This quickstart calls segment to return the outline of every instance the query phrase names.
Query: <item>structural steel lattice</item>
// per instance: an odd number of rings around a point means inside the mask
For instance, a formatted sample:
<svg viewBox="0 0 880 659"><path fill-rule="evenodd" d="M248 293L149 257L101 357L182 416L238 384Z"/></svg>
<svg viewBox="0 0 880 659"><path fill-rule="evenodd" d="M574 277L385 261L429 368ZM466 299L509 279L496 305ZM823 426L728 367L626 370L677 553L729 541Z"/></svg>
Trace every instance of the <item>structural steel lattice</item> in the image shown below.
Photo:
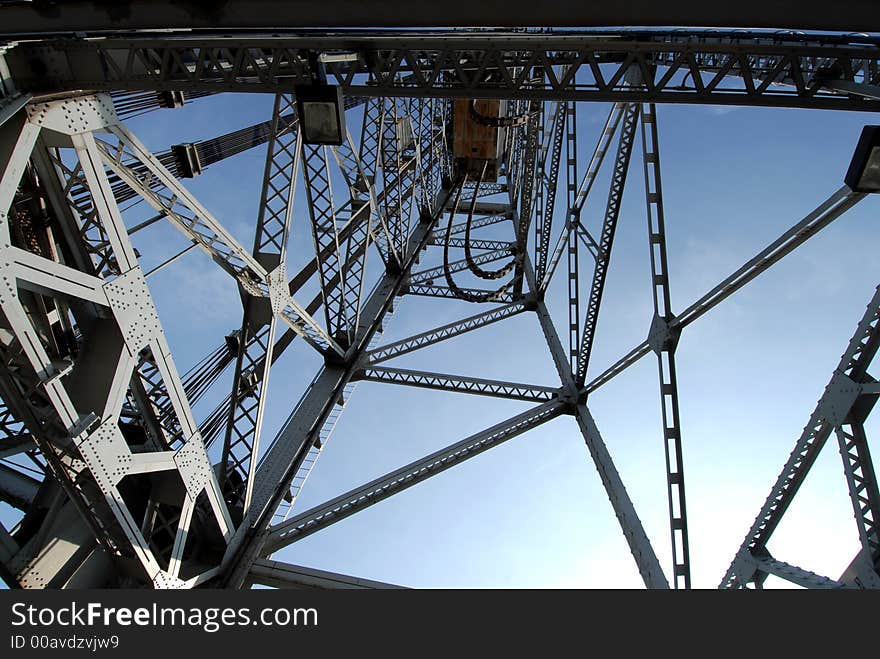
<svg viewBox="0 0 880 659"><path fill-rule="evenodd" d="M575 418L643 580L649 588L691 588L684 464L687 444L681 432L674 352L684 329L866 197L844 186L704 296L676 314L670 305L657 104L716 104L880 111L880 39L865 35L642 29L586 31L293 31L123 32L104 25L87 32L37 34L29 9L12 6L0 55L0 321L0 498L25 513L15 529L0 528L1 575L12 585L26 587L155 586L378 588L388 584L272 561L272 553L559 416ZM868 369L880 346L880 292L878 288L771 493L721 583L721 587L761 587L768 575L818 588L880 588L880 496L863 424L880 393ZM358 380L527 401L530 409L306 511L293 506ZM154 222L168 222L197 248L234 280L242 299L241 324L182 376L172 357L145 278L181 254L144 273L130 236ZM673 563L664 573L589 409L589 395L653 351L658 362ZM840 449L862 549L839 579L818 575L770 556L766 544L827 439L834 436ZM641 166L644 175L654 314L645 340L603 373L586 378L629 168ZM559 376L558 386L546 386L394 367L393 359L524 314L536 316ZM217 138L151 153L122 119L230 91L274 94L271 119ZM265 143L266 159L253 247L242 245L181 181L215 163ZM463 175L450 155L451 98L506 99L511 117L497 183ZM305 143L296 110L295 86L325 77L363 117L338 147ZM319 352L324 363L274 439L261 433L272 366L297 338L301 349ZM401 296L466 299L479 309L474 315L383 345L378 338ZM576 112L585 101L613 103L589 163L578 162ZM559 337L544 298L554 276L568 279L568 336ZM605 160L612 177L600 226L589 224L581 212ZM221 385L225 372L233 384L211 415L197 421L191 405ZM287 245L294 239L311 243L315 257L297 272L287 272ZM135 226L120 205L145 200L156 216ZM443 266L418 269L424 251L443 254ZM157 3L174 24L176 8Z"/></svg>

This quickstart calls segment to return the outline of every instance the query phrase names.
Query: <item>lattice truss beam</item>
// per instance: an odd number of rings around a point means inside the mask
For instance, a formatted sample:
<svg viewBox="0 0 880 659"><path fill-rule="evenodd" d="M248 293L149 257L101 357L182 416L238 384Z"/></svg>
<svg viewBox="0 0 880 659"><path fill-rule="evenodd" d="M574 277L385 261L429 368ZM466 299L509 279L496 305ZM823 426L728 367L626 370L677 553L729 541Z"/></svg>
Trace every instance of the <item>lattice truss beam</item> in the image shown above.
<svg viewBox="0 0 880 659"><path fill-rule="evenodd" d="M736 31L718 31L707 34L663 31L622 33L504 34L504 47L499 49L496 36L478 33L442 34L353 34L341 36L288 35L272 37L239 36L233 43L221 38L178 37L166 40L146 37L122 37L88 40L69 39L20 44L8 54L10 68L21 89L34 92L50 92L89 88L99 90L292 91L293 85L310 83L315 76L313 52L351 55L325 63L328 79L353 96L398 97L426 96L523 99L702 103L876 110L880 67L876 40L861 36L743 34ZM643 80L630 90L623 77L632 65L644 72ZM474 78L487 72L491 84L475 85ZM533 67L542 67L548 74L536 79L529 74ZM655 65L663 68L657 79L648 74Z"/></svg>
<svg viewBox="0 0 880 659"><path fill-rule="evenodd" d="M69 496L69 506L54 511L59 525L78 507L108 557L134 560L132 573L160 587L189 587L216 575L217 565L201 570L183 559L187 538L206 528L214 530L223 544L232 537L233 525L190 408L142 272L109 185L94 131L109 129L117 121L109 97L90 97L29 106L3 126L8 159L3 174L2 216L4 287L2 306L6 339L3 346L6 411L17 408L47 466ZM83 252L82 270L66 264L36 235L18 247L21 227L13 227L9 213L16 189L34 149L44 149L45 140L69 148L78 163L72 168L62 167L60 159L45 160L65 192L74 178L84 185L90 199L67 200ZM180 436L172 439L155 424L133 433L125 419L127 399L144 395L142 366L149 361L163 385ZM39 533L7 563L21 584L31 586L58 584L65 557L59 552L44 552ZM73 320L82 333L75 351L66 340L45 340ZM95 542L71 545L87 562ZM37 321L31 320L40 307L47 312Z"/></svg>
<svg viewBox="0 0 880 659"><path fill-rule="evenodd" d="M769 37L742 44L718 35L696 42L686 35L655 34L630 41L520 35L499 51L478 35L424 38L416 49L404 40L356 37L323 63L328 77L351 95L345 107L363 107L359 143L350 130L342 146L307 145L301 136L288 83L312 78L315 50L332 51L335 44L294 37L236 43L123 39L51 44L53 75L35 81L21 61L45 54L24 43L6 56L14 78L29 93L66 88L89 72L92 89L273 90L273 115L247 145L268 144L253 249L247 249L177 180L166 159L151 153L120 121L107 94L39 103L25 93L3 97L0 198L3 335L0 377L0 455L18 460L0 474L0 496L23 505L49 501L42 530L21 542L3 529L2 560L22 586L75 585L82 565L113 575L123 560L126 582L181 587L201 584L381 588L384 584L272 561L268 555L561 415L574 417L646 586L690 588L690 563L675 353L683 329L803 243L865 197L844 187L696 302L675 315L669 285L656 106L653 101L873 109L878 60L872 46ZM760 585L769 573L808 587L878 586L877 486L864 430L864 420L880 393L867 368L878 347L879 290L798 445L722 585ZM527 401L536 406L305 512L294 510L296 500L359 380ZM242 321L224 343L179 377L130 239L117 203L135 197L143 199L166 220L230 276L242 295ZM588 395L652 351L657 355L673 561L667 579L587 405ZM839 581L820 576L770 557L765 543L832 429L838 440L863 549ZM645 341L596 377L587 377L625 182L640 135L654 310ZM535 314L560 378L550 386L391 366L385 363L525 313ZM496 180L462 166L453 153L452 95L510 98L505 121L496 126L503 151ZM272 365L298 336L326 362L271 442L260 441ZM380 346L380 332L403 295L456 299L486 306L474 315ZM615 101L585 170L579 173L576 99ZM563 347L544 299L565 253L567 257L568 347ZM197 426L190 408L232 367L232 390ZM32 187L44 198L58 235L37 231L20 204ZM611 181L603 213L593 221L584 207L609 151ZM285 268L290 237L310 244L316 256L291 278ZM70 520L79 520L68 555L39 551ZM382 275L369 294L366 273L371 253L382 263ZM294 296L311 281L318 293L304 306ZM294 210L298 186L303 191L301 224ZM219 462L213 465L207 452L218 439ZM566 193L557 191L564 155Z"/></svg>
<svg viewBox="0 0 880 659"><path fill-rule="evenodd" d="M745 540L720 586L726 588L760 587L769 573L802 585L810 586L809 578L822 587L880 587L880 497L874 468L867 441L864 424L878 397L877 380L867 372L880 346L880 285L876 291L813 413ZM787 566L782 571L768 551L767 544L832 432L836 435L858 530L860 551L839 581Z"/></svg>
<svg viewBox="0 0 880 659"><path fill-rule="evenodd" d="M388 235L386 223L377 219L389 194L407 203L418 194L427 199L425 175L440 181L436 168L421 173L420 151L434 149L435 134L431 103L411 102L420 119L409 141L419 140L418 148L400 153L391 182L378 193L364 174L350 142L332 151L349 188L331 246L316 240L316 257L288 282L284 265L297 176L303 151L290 95L278 95L269 129L267 160L254 249L248 253L222 226L117 119L110 98L102 96L32 105L14 104L14 117L4 116L4 234L27 249L12 247L9 303L3 307L12 334L5 371L3 455L27 454L44 473L53 469L111 556L135 555L155 586L194 585L215 576L227 541L247 509L252 493L265 388L271 363L298 335L328 356L345 352L310 315L321 306L330 307L335 290L345 290L348 306L360 312L363 263L377 224ZM116 205L118 197L131 198L132 192L148 202L237 281L244 303L243 326L180 380L175 370L128 235L150 223L127 230ZM73 242L74 254L29 224L10 226L10 204L19 201L25 173L43 185ZM49 566L28 564L27 557L40 557L40 535L9 557L17 580L24 585L62 584L88 556L53 556ZM235 364L233 391L202 425L208 438L204 443L189 409L231 362ZM316 273L321 273L320 295L304 311L291 296ZM34 479L14 469L8 474L21 508L31 502ZM36 419L25 397L40 393L51 382L53 413ZM224 436L221 463L211 468L205 444ZM140 474L161 475L162 483L117 486L121 479ZM109 305L104 289L115 295L118 341L101 305ZM179 477L187 487L182 507L174 501L173 471L180 460ZM132 447L132 427L148 436L145 445ZM146 490L148 497L145 511L128 503ZM339 254L344 249L335 274L329 274L326 262ZM201 561L211 568L182 580L181 569L188 575ZM61 445L58 458L47 448L45 436ZM274 342L278 320L289 326L286 334ZM345 325L349 334L359 329L356 313ZM111 385L109 402L101 403L101 391ZM115 378L99 384L114 374L110 365L120 361ZM25 364L34 374L22 382ZM96 377L98 394L87 393ZM71 257L80 270L62 264ZM308 205L314 221L318 204ZM90 370L80 363L101 362ZM121 346L128 358L116 357ZM28 218L16 210L15 219Z"/></svg>

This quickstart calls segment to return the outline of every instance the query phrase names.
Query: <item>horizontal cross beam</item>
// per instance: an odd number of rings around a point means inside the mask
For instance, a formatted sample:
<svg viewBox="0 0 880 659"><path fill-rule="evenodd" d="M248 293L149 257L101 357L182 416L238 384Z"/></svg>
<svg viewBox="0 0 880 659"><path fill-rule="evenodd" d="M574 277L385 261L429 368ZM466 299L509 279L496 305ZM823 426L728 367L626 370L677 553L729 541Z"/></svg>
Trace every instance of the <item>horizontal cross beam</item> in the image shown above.
<svg viewBox="0 0 880 659"><path fill-rule="evenodd" d="M450 287L411 283L405 289L406 294L419 296L455 299L460 299L460 293ZM506 290L494 291L482 289L460 288L465 294L479 297L488 296L487 302L510 303L514 302L514 295Z"/></svg>
<svg viewBox="0 0 880 659"><path fill-rule="evenodd" d="M564 408L561 403L554 401L539 406L513 417L405 466L270 528L263 552L268 555L349 516L404 490L560 415Z"/></svg>
<svg viewBox="0 0 880 659"><path fill-rule="evenodd" d="M315 79L312 54L339 51L355 56L324 62L328 81L341 86L347 95L386 97L494 98L505 99L654 102L861 110L880 111L880 100L840 92L828 85L827 71L835 70L834 83L877 85L879 53L870 38L851 43L832 36L812 35L803 38L747 35L730 31L701 36L662 31L652 34L566 33L498 35L483 33L421 34L412 33L344 35L306 34L265 37L209 38L172 36L164 38L126 37L89 40L70 39L24 42L6 55L12 78L19 89L37 94L81 89L268 92L288 92ZM629 89L622 82L624 71L634 65L646 74L660 62L657 73ZM536 80L522 72L540 65L546 74Z"/></svg>
<svg viewBox="0 0 880 659"><path fill-rule="evenodd" d="M355 373L354 379L403 385L459 393L466 393L534 402L544 402L552 400L558 393L558 388L496 380L403 369L380 367L369 367Z"/></svg>
<svg viewBox="0 0 880 659"><path fill-rule="evenodd" d="M517 302L460 320L401 340L375 349L366 354L367 364L371 366L393 358L463 334L513 316L525 311L526 307L525 303Z"/></svg>

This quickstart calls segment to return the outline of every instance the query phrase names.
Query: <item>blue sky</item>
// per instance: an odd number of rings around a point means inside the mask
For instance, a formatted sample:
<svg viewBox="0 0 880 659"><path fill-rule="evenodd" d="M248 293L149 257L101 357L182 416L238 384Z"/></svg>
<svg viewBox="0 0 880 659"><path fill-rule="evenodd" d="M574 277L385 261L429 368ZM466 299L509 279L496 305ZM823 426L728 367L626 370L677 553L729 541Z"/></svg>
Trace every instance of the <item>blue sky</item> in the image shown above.
<svg viewBox="0 0 880 659"><path fill-rule="evenodd" d="M869 197L773 268L685 330L677 354L694 587L717 586L816 403L880 278L877 244L878 198ZM641 580L577 427L571 417L561 417L283 550L276 559L416 587L641 587ZM863 124L876 123L875 115L845 112L661 105L658 113L673 311L683 309L839 188ZM298 512L528 408L526 403L361 382L296 505ZM656 359L651 355L591 396L589 405L665 570L671 568ZM652 314L641 156L636 143L595 342L591 374L597 374L645 338ZM859 542L835 441L830 441L769 546L775 557L836 579L854 555ZM236 282L195 250L148 280L181 373L241 323ZM558 380L534 314L525 314L402 358L386 365L553 385ZM154 112L128 124L151 149L212 137L270 117L271 95L227 95L198 100L182 109ZM201 177L184 182L246 247L252 243L266 148L257 148L210 167ZM272 369L264 438L271 438L314 375L321 359L298 341ZM407 297L389 322L382 344L479 311L468 303ZM172 227L155 225L136 236L145 271L188 244ZM587 161L610 105L580 103L578 133L582 164ZM290 246L289 273L313 254L304 197L300 188ZM592 229L601 221L609 179L607 162L584 212ZM562 337L567 319L563 272L559 272L547 300ZM226 389L227 376L195 411L200 421ZM130 226L152 213L141 203L125 216ZM879 451L876 413L867 426L872 449ZM509 225L486 230L485 236L511 236ZM349 129L359 132L360 114L349 112ZM303 305L311 299L310 289L296 297ZM436 255L422 259L425 267L436 263Z"/></svg>

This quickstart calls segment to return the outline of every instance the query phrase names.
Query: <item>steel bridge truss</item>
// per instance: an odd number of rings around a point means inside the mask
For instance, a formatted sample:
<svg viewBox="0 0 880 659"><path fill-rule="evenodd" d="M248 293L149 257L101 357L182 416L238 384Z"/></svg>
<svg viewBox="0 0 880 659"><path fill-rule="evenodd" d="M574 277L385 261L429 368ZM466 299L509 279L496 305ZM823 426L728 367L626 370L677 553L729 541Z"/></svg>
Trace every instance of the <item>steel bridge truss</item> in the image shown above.
<svg viewBox="0 0 880 659"><path fill-rule="evenodd" d="M691 588L682 428L674 357L683 329L801 245L866 196L843 187L692 305L675 314L671 305L656 102L707 103L877 110L880 67L877 44L818 37L695 36L671 33L511 35L503 43L480 32L414 35L285 36L274 38L117 38L23 41L5 52L0 113L0 321L0 498L26 512L16 529L0 528L0 560L6 580L25 587L128 585L183 588L199 585L376 588L388 585L271 560L273 553L553 419L571 415L587 447L646 587ZM880 587L880 497L864 427L880 391L868 368L880 345L880 287L721 586L759 588L770 574L806 587ZM303 512L294 503L359 381L525 401L531 408ZM148 151L117 115L180 105L137 92L207 95L228 91L272 92L275 100L270 121L191 148L214 162L266 143L266 157L253 248L247 249L182 183L181 161ZM191 245L159 267L197 248L231 277L242 298L242 323L182 377L176 368L131 236L157 220L171 224ZM589 408L588 396L652 351L657 356L672 562L664 572ZM837 437L862 549L836 580L778 561L766 544L826 440ZM645 340L603 372L587 377L624 188L633 157L643 167L653 306ZM559 377L554 384L515 382L397 367L386 363L523 315L534 315ZM505 98L521 120L509 126L499 181L490 183L455 170L448 134L452 97ZM308 145L301 134L291 85L314 80L317 60L363 118L340 146ZM261 438L272 365L296 339L321 355L323 365L271 442ZM480 312L386 344L379 337L397 306L407 295L462 300L481 306ZM585 171L578 171L577 100L614 102ZM568 342L564 347L545 300L564 254L567 260ZM601 219L587 218L585 204L609 151L611 182ZM198 423L192 407L230 371L232 390ZM120 202L144 200L158 215L139 226L126 225ZM313 247L314 258L291 277L286 268L290 241ZM382 264L377 283L366 279L371 258ZM296 300L307 284L318 292L307 304ZM556 190L564 167L566 192ZM441 265L416 266L431 257Z"/></svg>

